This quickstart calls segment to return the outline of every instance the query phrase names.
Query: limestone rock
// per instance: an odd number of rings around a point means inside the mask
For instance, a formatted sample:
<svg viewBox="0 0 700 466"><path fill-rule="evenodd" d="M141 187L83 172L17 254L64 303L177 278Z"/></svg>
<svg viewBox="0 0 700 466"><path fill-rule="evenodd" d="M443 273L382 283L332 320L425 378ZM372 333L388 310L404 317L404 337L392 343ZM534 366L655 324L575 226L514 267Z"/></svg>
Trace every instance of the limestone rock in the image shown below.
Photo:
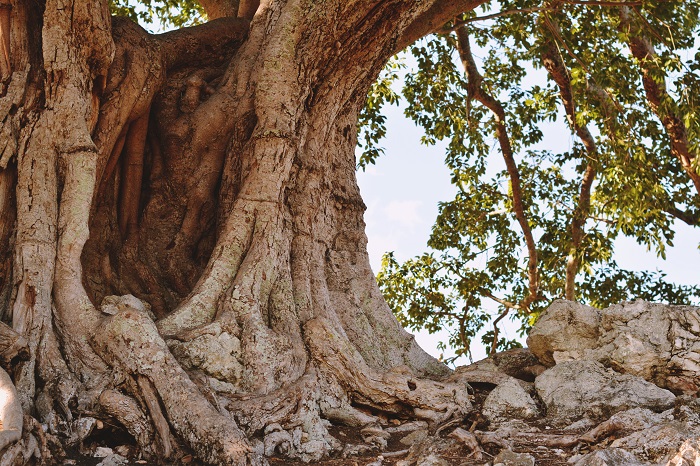
<svg viewBox="0 0 700 466"><path fill-rule="evenodd" d="M538 395L547 407L547 415L559 424L572 422L585 417L593 419L605 419L617 412L637 407L642 407L657 411L661 411L673 407L675 396L667 390L662 389L638 377L626 374L620 374L594 361L568 361L557 365L543 373L534 381Z"/></svg>
<svg viewBox="0 0 700 466"><path fill-rule="evenodd" d="M539 417L540 413L536 404L530 396L515 379L509 379L497 386L486 398L483 405L482 412L485 417L492 421L508 420L513 418L530 420Z"/></svg>
<svg viewBox="0 0 700 466"><path fill-rule="evenodd" d="M672 457L667 466L690 466L700 464L700 439L694 438L685 441L678 450L676 454Z"/></svg>
<svg viewBox="0 0 700 466"><path fill-rule="evenodd" d="M678 452L686 440L694 438L700 437L700 428L685 421L676 420L657 425L631 434L625 437L615 440L610 446L614 448L621 448L636 455L639 458L654 463L665 463Z"/></svg>
<svg viewBox="0 0 700 466"><path fill-rule="evenodd" d="M497 353L492 358L494 363L500 371L514 378L531 382L546 369L539 361L535 355L527 348L515 348L513 349Z"/></svg>
<svg viewBox="0 0 700 466"><path fill-rule="evenodd" d="M616 448L610 448L608 449L600 450L589 453L579 458L574 462L574 466L619 466L623 465L628 466L643 466L634 455L624 450Z"/></svg>
<svg viewBox="0 0 700 466"><path fill-rule="evenodd" d="M654 304L640 300L614 305L601 311L581 304L558 300L548 308L533 328L527 340L530 350L545 366L570 360L595 360L622 372L641 377L663 388L667 388L677 393L696 393L700 388L700 324L700 307Z"/></svg>
<svg viewBox="0 0 700 466"><path fill-rule="evenodd" d="M527 347L546 367L562 361L583 358L586 351L597 347L600 334L600 310L574 302L556 299L542 315L532 329L527 339Z"/></svg>
<svg viewBox="0 0 700 466"><path fill-rule="evenodd" d="M654 304L638 300L631 303L624 303L612 306L602 311L600 344L594 358L621 368L627 373L639 376L658 385L679 392L696 393L700 387L700 380L697 375L700 371L700 307Z"/></svg>
<svg viewBox="0 0 700 466"><path fill-rule="evenodd" d="M494 466L535 466L535 459L532 455L525 453L516 453L507 448L500 451L493 461Z"/></svg>

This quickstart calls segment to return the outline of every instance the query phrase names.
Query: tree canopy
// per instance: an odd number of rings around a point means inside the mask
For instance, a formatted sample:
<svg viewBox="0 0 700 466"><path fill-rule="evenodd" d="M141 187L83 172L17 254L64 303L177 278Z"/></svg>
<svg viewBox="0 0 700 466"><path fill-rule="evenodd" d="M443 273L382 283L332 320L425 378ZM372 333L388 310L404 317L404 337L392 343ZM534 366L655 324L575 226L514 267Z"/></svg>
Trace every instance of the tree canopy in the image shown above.
<svg viewBox="0 0 700 466"><path fill-rule="evenodd" d="M600 307L635 298L674 303L698 302L700 287L669 284L661 271L638 272L621 269L615 261L615 240L626 235L663 258L674 237L674 221L700 226L699 138L700 46L700 4L680 1L584 2L493 1L448 23L441 32L413 44L404 55L395 57L374 85L361 118L359 168L372 164L382 153L381 140L386 130L382 107L405 100L405 114L424 130L423 144L447 141L445 161L457 191L455 199L442 203L425 254L401 263L389 252L377 277L385 296L401 322L410 328L434 331L451 326L455 328L448 343L457 349L457 356L467 352L474 337L488 325L482 342L494 351L518 344L499 337L497 325L509 312L526 330L553 298L562 297ZM555 120L563 121L574 143L564 149L544 146L543 139ZM499 308L495 316L489 314L489 301Z"/></svg>

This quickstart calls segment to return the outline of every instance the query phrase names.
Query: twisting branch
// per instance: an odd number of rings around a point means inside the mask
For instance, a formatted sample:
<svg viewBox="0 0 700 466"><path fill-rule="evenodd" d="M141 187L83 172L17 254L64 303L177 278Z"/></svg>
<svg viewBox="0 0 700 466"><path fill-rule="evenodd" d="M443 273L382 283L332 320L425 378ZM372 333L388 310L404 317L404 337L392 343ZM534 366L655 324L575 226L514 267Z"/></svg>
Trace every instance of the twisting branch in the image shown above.
<svg viewBox="0 0 700 466"><path fill-rule="evenodd" d="M8 0L0 0L0 72L0 80L6 80L12 73L10 57L10 37L11 15L11 9L12 7Z"/></svg>
<svg viewBox="0 0 700 466"><path fill-rule="evenodd" d="M496 134L511 182L513 201L513 211L520 226L524 236L528 252L528 282L529 294L517 305L500 302L508 308L517 308L528 312L530 305L537 299L539 287L538 268L538 258L536 244L525 213L519 170L515 161L505 120L506 116L503 107L499 102L482 87L483 77L478 70L471 51L468 32L465 27L460 27L457 32L459 54L467 76L469 97L478 101L488 108L494 114L497 125Z"/></svg>
<svg viewBox="0 0 700 466"><path fill-rule="evenodd" d="M498 325L502 319L506 317L509 313L510 309L506 307L505 309L493 322L494 335L489 353L489 356L492 356L496 354L497 347L499 334L499 329Z"/></svg>
<svg viewBox="0 0 700 466"><path fill-rule="evenodd" d="M238 18L246 19L251 21L259 6L260 2L259 0L241 0L239 5L238 12Z"/></svg>
<svg viewBox="0 0 700 466"><path fill-rule="evenodd" d="M571 49L562 36L559 28L554 25L547 15L543 15L541 18L552 34L559 45L564 48L568 55L578 63L586 74L587 76L591 76L592 74L587 63L586 63ZM616 108L618 112L622 113L624 110L622 105L614 99L614 98L606 89L598 87L600 90L606 94L608 99Z"/></svg>
<svg viewBox="0 0 700 466"><path fill-rule="evenodd" d="M591 192L596 175L596 163L598 156L596 142L586 125L579 125L576 119L576 103L569 73L558 48L553 40L549 39L545 44L542 62L557 86L570 126L582 142L587 152L587 165L581 181L579 196L573 215L571 223L571 243L567 257L565 291L565 299L570 300L575 300L575 279L580 266L580 249L585 233L585 224L590 212ZM558 26L544 14L543 19L546 26L555 36L560 36Z"/></svg>
<svg viewBox="0 0 700 466"><path fill-rule="evenodd" d="M542 7L518 8L505 10L495 13L482 16L478 16L464 19L457 22L451 27L444 28L439 32L444 33L454 32L462 26L470 23L489 20L511 15L533 13L555 9L551 6L544 6ZM569 4L580 5L618 7L622 5L631 6L638 6L642 5L642 1L584 1L564 0L563 3Z"/></svg>
<svg viewBox="0 0 700 466"><path fill-rule="evenodd" d="M651 109L662 123L671 142L671 152L679 161L683 169L692 181L698 194L700 195L700 175L694 167L694 160L697 155L690 150L687 134L687 129L682 119L677 113L676 103L667 91L664 73L655 62L656 54L652 43L632 21L629 7L620 7L620 29L627 34L629 46L632 54L639 63L642 73L642 81L648 103Z"/></svg>
<svg viewBox="0 0 700 466"><path fill-rule="evenodd" d="M238 0L198 0L199 4L203 7L209 20L225 17L236 17L239 6Z"/></svg>
<svg viewBox="0 0 700 466"><path fill-rule="evenodd" d="M664 208L664 211L675 218L682 221L687 224L691 226L700 226L700 211L691 212L686 210L681 210L674 206Z"/></svg>

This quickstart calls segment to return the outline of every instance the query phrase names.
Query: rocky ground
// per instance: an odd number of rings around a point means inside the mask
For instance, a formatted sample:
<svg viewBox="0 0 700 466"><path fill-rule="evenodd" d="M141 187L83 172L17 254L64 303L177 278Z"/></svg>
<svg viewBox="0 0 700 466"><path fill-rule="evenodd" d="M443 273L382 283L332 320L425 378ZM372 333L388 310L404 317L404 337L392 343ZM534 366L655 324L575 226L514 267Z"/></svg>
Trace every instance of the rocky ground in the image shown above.
<svg viewBox="0 0 700 466"><path fill-rule="evenodd" d="M458 369L452 377L468 381L472 388L470 396L474 408L464 417L439 425L405 419L383 418L380 424L363 428L333 427L332 434L346 445L335 457L316 464L327 466L419 466L472 465L541 466L668 465L676 466L700 464L700 401L697 397L700 386L700 308L685 306L666 306L637 301L600 310L565 301L556 301L530 332L528 348L509 351ZM66 463L107 466L136 463L135 452L113 435L96 435L83 446L82 453L94 455L99 445L101 458L78 456ZM271 457L270 465L301 465L286 459ZM182 464L196 463L186 454L177 461Z"/></svg>

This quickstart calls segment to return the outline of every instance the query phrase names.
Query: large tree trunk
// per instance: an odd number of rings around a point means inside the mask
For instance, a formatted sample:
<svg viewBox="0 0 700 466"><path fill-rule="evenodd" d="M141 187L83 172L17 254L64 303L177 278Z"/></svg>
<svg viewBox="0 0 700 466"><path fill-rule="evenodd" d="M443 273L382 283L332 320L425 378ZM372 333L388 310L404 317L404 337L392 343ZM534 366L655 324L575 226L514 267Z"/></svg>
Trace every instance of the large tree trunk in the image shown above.
<svg viewBox="0 0 700 466"><path fill-rule="evenodd" d="M250 23L251 2L241 2L240 18L222 18L195 28L152 36L130 21L109 18L106 0L0 0L0 39L9 36L0 92L0 311L14 329L12 359L8 364L23 412L38 419L66 445L88 434L89 419L104 418L130 432L145 454L167 459L185 447L203 460L218 464L260 463L275 451L310 462L341 447L328 432L327 421L352 425L374 424L379 413L440 422L469 408L465 383L444 379L450 371L421 350L395 320L379 292L369 266L362 215L364 208L355 179L356 120L368 88L390 55L459 12L474 7L479 1L386 2L290 0L262 2ZM23 438L3 454L28 458L42 430L25 415ZM4 416L16 420L18 402ZM8 438L15 443L21 424Z"/></svg>

